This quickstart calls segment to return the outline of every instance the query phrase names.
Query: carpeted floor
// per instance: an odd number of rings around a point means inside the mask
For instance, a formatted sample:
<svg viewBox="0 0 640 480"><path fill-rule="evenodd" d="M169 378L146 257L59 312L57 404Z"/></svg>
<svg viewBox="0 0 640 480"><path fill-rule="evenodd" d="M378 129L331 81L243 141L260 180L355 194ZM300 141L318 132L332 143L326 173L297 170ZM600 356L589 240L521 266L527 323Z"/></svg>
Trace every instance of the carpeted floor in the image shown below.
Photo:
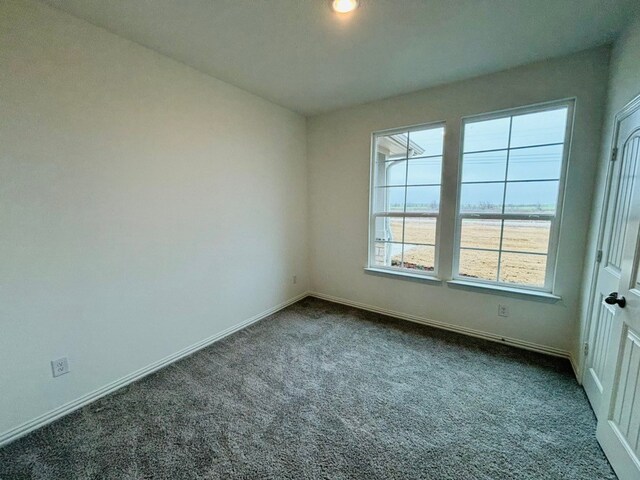
<svg viewBox="0 0 640 480"><path fill-rule="evenodd" d="M519 350L308 298L171 366L0 449L0 479L87 479L412 479L616 479L594 436L595 420L582 390L577 384L566 361Z"/></svg>

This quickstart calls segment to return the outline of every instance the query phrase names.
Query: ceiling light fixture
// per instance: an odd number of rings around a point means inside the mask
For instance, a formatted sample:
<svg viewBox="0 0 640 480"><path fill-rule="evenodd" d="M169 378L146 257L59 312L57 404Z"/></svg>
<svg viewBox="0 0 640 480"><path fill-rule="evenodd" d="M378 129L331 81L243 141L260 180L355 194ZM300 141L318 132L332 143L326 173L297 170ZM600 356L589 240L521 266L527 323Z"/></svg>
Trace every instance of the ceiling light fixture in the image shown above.
<svg viewBox="0 0 640 480"><path fill-rule="evenodd" d="M351 12L356 9L359 5L359 0L332 0L332 8L335 12L340 13L347 13Z"/></svg>

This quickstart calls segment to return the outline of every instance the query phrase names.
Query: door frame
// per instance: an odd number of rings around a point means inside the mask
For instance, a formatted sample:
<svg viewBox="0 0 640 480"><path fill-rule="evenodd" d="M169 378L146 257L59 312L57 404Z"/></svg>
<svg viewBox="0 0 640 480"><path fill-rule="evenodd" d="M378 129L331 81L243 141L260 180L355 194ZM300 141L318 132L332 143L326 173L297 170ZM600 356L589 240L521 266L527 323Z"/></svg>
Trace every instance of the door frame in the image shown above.
<svg viewBox="0 0 640 480"><path fill-rule="evenodd" d="M604 243L607 215L610 204L611 190L613 179L613 174L615 163L612 159L618 142L620 123L626 118L640 109L640 93L634 97L621 109L615 114L613 124L613 131L608 151L607 169L606 172L604 194L601 204L601 208L598 220L598 232L594 255L590 272L588 293L584 327L581 331L578 356L579 370L578 383L582 385L587 365L584 345L588 341L592 322L598 274L600 263L598 259L598 251L601 251Z"/></svg>

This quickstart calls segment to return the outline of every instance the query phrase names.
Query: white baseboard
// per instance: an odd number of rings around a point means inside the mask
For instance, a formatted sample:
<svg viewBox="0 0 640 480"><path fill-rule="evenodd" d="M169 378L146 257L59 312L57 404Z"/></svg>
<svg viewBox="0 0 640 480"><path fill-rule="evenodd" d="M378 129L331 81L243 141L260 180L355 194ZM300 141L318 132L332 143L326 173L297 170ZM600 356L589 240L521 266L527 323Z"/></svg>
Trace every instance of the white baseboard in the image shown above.
<svg viewBox="0 0 640 480"><path fill-rule="evenodd" d="M342 298L324 294L317 292L309 292L310 296L336 303L345 305L372 312L386 315L392 317L462 334L491 341L545 354L568 359L571 363L575 373L576 369L570 352L552 347L494 334L438 321L414 315L399 312L357 302Z"/></svg>
<svg viewBox="0 0 640 480"><path fill-rule="evenodd" d="M35 418L16 427L0 434L0 447L11 442L72 412L148 375L173 363L187 356L261 320L308 296L307 291L290 299L274 307L227 329L189 346L177 352L125 376L119 379Z"/></svg>

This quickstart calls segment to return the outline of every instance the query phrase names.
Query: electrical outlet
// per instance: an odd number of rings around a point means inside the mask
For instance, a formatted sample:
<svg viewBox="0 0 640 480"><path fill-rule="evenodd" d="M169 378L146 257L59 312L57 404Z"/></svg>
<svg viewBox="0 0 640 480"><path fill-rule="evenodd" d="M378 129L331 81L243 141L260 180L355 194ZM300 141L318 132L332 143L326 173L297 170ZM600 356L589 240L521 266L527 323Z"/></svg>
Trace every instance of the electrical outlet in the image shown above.
<svg viewBox="0 0 640 480"><path fill-rule="evenodd" d="M295 284L297 283L297 275L293 275L292 280L294 285Z"/></svg>
<svg viewBox="0 0 640 480"><path fill-rule="evenodd" d="M51 365L52 369L53 377L57 377L64 374L68 373L70 371L67 357L63 357L56 360L51 361Z"/></svg>
<svg viewBox="0 0 640 480"><path fill-rule="evenodd" d="M501 304L499 304L498 307L498 316L504 317L508 317L509 315L509 311L508 306Z"/></svg>

